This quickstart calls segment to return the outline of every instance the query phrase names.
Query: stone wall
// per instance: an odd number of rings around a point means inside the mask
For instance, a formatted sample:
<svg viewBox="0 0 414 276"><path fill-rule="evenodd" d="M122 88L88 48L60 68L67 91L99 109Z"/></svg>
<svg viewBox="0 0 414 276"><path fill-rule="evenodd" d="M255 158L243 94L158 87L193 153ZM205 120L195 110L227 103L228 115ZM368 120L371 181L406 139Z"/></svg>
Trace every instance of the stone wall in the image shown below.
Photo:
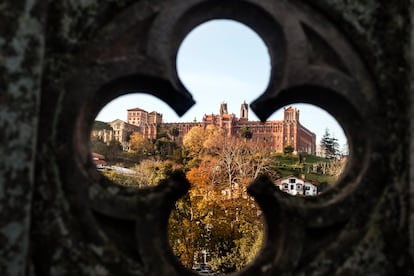
<svg viewBox="0 0 414 276"><path fill-rule="evenodd" d="M410 123L410 159L409 165L410 175L410 184L409 191L410 199L409 197L410 205L409 217L410 239L410 255L413 260L414 256L414 142L412 137L414 137L414 120L411 119L414 118L414 71L411 67L410 73L411 77L410 86L409 92L411 96L411 101L410 108L408 113L409 118L411 118ZM414 29L413 25L414 19L414 1L411 1L411 36L411 43L408 47L409 51L412 54L407 56L410 61L411 66L414 64ZM413 270L411 267L411 271Z"/></svg>
<svg viewBox="0 0 414 276"><path fill-rule="evenodd" d="M342 125L350 138L351 160L336 189L314 199L293 200L273 190L265 177L258 179L249 189L264 212L267 226L267 239L257 259L241 275L412 275L414 243L413 215L414 163L414 117L413 32L410 19L413 15L413 1L341 0L291 1L265 0L234 1L178 0L165 1L67 0L57 1L19 0L1 2L0 11L0 275L190 275L171 254L166 237L166 219L175 201L187 191L189 184L179 172L154 189L139 191L117 188L96 172L88 147L89 132L96 114L109 101L132 89L151 92L181 114L194 104L191 96L181 84L175 71L176 50L185 35L197 24L213 18L227 18L239 20L253 28L266 42L272 57L272 66L284 70L274 70L267 93L251 104L262 121L278 107L298 101L316 104L331 112ZM318 54L309 59L302 57L306 44Z"/></svg>

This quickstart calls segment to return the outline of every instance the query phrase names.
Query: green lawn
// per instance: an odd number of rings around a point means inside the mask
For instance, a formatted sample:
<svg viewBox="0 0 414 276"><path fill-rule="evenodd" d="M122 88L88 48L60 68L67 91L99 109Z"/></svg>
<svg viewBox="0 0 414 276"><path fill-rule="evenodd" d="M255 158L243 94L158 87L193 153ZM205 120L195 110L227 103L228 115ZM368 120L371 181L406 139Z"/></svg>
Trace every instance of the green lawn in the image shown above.
<svg viewBox="0 0 414 276"><path fill-rule="evenodd" d="M325 175L319 172L318 173L308 172L307 168L322 162L330 162L330 160L325 158L312 155L308 155L304 157L300 157L299 155L293 155L287 154L277 153L272 156L272 167L277 171L278 171L281 177L286 177L290 175L293 175L297 177L304 175L305 179L329 186L335 184L337 177L329 175Z"/></svg>

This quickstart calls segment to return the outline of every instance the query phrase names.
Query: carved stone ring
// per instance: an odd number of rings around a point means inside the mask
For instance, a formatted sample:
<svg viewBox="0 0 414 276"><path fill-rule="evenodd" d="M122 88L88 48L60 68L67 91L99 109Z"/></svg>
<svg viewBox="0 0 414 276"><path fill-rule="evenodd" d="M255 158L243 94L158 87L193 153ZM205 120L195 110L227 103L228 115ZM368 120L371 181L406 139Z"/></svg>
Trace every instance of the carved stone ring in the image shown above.
<svg viewBox="0 0 414 276"><path fill-rule="evenodd" d="M293 198L279 192L265 175L253 181L248 190L260 206L265 218L265 234L264 243L255 260L237 275L305 274L315 268L328 273L334 265L334 255L319 254L322 246L325 252L350 252L352 243L361 235L347 231L348 225L360 224L363 232L368 210L374 207L375 197L385 187L373 172L382 161L373 153L382 151L381 129L371 127L378 123L378 106L376 93L362 60L346 37L326 18L313 8L298 1L243 0L239 1L173 0L148 4L144 1L139 1L117 16L97 34L79 58L78 70L68 77L64 85L63 108L56 122L58 129L65 128L75 130L68 133L56 133L59 171L71 213L79 218L84 235L85 248L110 270L118 271L113 275L195 275L179 262L172 252L167 239L167 221L175 202L187 192L190 186L184 175L177 173L156 187L137 191L115 185L97 172L90 155L89 136L95 117L103 106L121 95L145 91L164 101L180 116L194 104L191 94L185 88L178 77L176 67L176 57L179 46L187 34L198 25L211 19L232 19L248 25L261 37L269 49L272 65L270 82L265 92L251 103L251 108L263 122L274 112L285 105L300 102L319 106L334 116L343 128L349 141L350 159L342 176L335 187L314 198Z"/></svg>

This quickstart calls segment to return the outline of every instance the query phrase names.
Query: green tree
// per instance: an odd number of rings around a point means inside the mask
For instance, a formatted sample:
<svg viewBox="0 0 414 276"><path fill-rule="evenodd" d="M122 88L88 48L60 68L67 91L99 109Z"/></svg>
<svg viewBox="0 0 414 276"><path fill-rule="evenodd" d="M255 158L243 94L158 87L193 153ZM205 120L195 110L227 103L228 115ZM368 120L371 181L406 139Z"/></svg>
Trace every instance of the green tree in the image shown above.
<svg viewBox="0 0 414 276"><path fill-rule="evenodd" d="M284 154L289 154L293 153L294 149L292 145L288 144L290 145L285 146L283 150Z"/></svg>
<svg viewBox="0 0 414 276"><path fill-rule="evenodd" d="M126 142L129 142L131 139L131 135L135 132L130 131L128 133L127 131L126 137L125 141L126 139Z"/></svg>
<svg viewBox="0 0 414 276"><path fill-rule="evenodd" d="M107 152L107 144L102 141L102 140L97 137L91 137L91 151L97 153L101 154L105 156L106 156Z"/></svg>
<svg viewBox="0 0 414 276"><path fill-rule="evenodd" d="M108 124L104 122L100 121L94 121L93 128L93 130L112 130L112 127Z"/></svg>
<svg viewBox="0 0 414 276"><path fill-rule="evenodd" d="M105 156L107 162L109 162L113 163L119 160L120 157L122 153L122 145L116 140L112 140L108 143L104 143L101 139L99 139L96 137L92 137L91 140L91 148L92 152L98 153Z"/></svg>
<svg viewBox="0 0 414 276"><path fill-rule="evenodd" d="M338 139L335 138L329 131L329 129L325 129L325 132L320 142L320 146L325 158L331 159L338 158L340 155Z"/></svg>
<svg viewBox="0 0 414 276"><path fill-rule="evenodd" d="M108 145L107 148L106 154L104 154L107 160L107 161L114 162L118 161L123 151L122 150L122 146L120 142L116 140L111 140Z"/></svg>
<svg viewBox="0 0 414 276"><path fill-rule="evenodd" d="M167 159L174 154L174 150L175 150L177 146L176 143L170 140L165 137L161 137L163 138L156 139L154 143L155 148L156 152L155 152L159 157L161 159Z"/></svg>
<svg viewBox="0 0 414 276"><path fill-rule="evenodd" d="M249 127L245 125L243 126L242 127L240 131L240 136L245 139L248 140L252 139L253 135L253 133L249 128Z"/></svg>
<svg viewBox="0 0 414 276"><path fill-rule="evenodd" d="M177 126L173 126L169 129L169 133L173 138L173 140L174 142L179 135L180 134L179 129Z"/></svg>

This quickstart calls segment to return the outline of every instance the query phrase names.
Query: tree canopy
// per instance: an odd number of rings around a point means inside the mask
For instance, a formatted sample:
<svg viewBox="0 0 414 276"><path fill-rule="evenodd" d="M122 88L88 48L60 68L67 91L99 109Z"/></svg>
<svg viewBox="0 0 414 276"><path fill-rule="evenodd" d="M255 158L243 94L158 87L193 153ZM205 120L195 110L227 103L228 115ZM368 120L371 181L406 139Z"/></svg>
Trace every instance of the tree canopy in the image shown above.
<svg viewBox="0 0 414 276"><path fill-rule="evenodd" d="M202 261L201 252L208 252L208 261L215 271L227 273L239 270L253 260L260 247L264 233L260 209L246 193L246 186L260 174L268 172L270 176L273 170L270 165L270 153L253 143L247 143L239 137L227 137L219 127L209 126L204 129L200 127L195 127L184 137L185 145L192 155L198 154L199 161L196 166L191 166L185 174L192 185L189 195L177 202L176 207L170 218L169 227L170 242L174 251L184 265L191 268L195 259Z"/></svg>
<svg viewBox="0 0 414 276"><path fill-rule="evenodd" d="M100 121L94 121L93 128L93 130L112 130L112 127L108 124L104 122Z"/></svg>
<svg viewBox="0 0 414 276"><path fill-rule="evenodd" d="M141 133L135 132L130 135L130 142L129 140L130 147L130 151L138 154L145 155L152 154L154 150L154 146L149 139L145 138Z"/></svg>
<svg viewBox="0 0 414 276"><path fill-rule="evenodd" d="M242 126L241 130L240 131L240 135L241 137L249 140L252 139L253 135L253 133L248 126Z"/></svg>
<svg viewBox="0 0 414 276"><path fill-rule="evenodd" d="M189 157L199 157L207 153L212 153L217 152L217 150L221 148L223 144L224 134L222 129L213 125L210 125L205 128L198 126L191 128L189 132L185 135L183 140L183 144L188 153Z"/></svg>
<svg viewBox="0 0 414 276"><path fill-rule="evenodd" d="M301 156L272 153L250 138L248 125L241 130L240 135L230 137L219 127L211 125L205 127L195 126L183 138L183 147L178 147L174 141L180 131L173 127L164 129L164 134L154 139L148 139L138 132L130 134L130 151L123 153L124 160L131 159L134 165L129 167L135 172L129 175L123 175L108 169L104 174L116 183L143 188L156 185L177 169L183 170L192 186L189 192L177 202L169 220L169 241L174 252L186 267L191 268L195 261L203 261L203 252L208 252L207 261L216 272L229 273L241 269L251 262L260 248L264 233L261 210L246 192L247 187L258 175L265 174L273 181L287 175L302 173L327 182L328 177L339 175L345 163L338 159L330 159L317 156L306 156L306 162L301 162ZM94 151L112 156L110 149L121 156L122 152L119 142L113 141L108 145L93 137L92 143ZM337 140L327 130L320 144L330 158L336 157L339 153ZM293 153L293 147L289 145L284 148L284 153Z"/></svg>
<svg viewBox="0 0 414 276"><path fill-rule="evenodd" d="M329 129L325 129L325 132L320 142L320 145L322 152L326 158L331 159L337 158L341 155L340 154L338 139L333 136L329 131Z"/></svg>
<svg viewBox="0 0 414 276"><path fill-rule="evenodd" d="M283 151L285 154L289 154L293 153L294 149L292 145L288 144L290 145L285 146L283 150Z"/></svg>
<svg viewBox="0 0 414 276"><path fill-rule="evenodd" d="M173 138L174 141L175 139L175 138L179 136L180 132L178 127L177 126L173 126L169 129L169 133Z"/></svg>
<svg viewBox="0 0 414 276"><path fill-rule="evenodd" d="M105 156L106 160L106 161L113 162L117 160L122 152L122 145L116 140L111 140L110 142L106 143L105 143L101 140L95 137L93 137L92 139L91 137L91 141L92 149L91 147L92 152L98 153Z"/></svg>

